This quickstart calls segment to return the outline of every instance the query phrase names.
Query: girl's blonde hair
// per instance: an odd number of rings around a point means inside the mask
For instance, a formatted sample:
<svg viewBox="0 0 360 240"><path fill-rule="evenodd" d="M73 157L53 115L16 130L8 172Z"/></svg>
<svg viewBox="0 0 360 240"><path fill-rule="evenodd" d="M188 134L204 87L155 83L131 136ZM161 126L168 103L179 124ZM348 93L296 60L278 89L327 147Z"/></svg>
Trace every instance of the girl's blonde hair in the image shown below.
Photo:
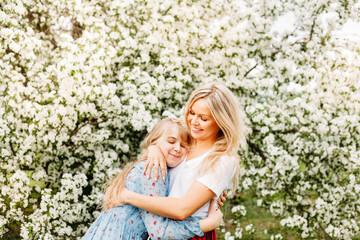
<svg viewBox="0 0 360 240"><path fill-rule="evenodd" d="M220 129L218 133L216 142L213 147L211 152L204 160L200 166L199 172L200 176L209 170L214 170L220 158L225 155L236 159L236 168L233 183L233 189L236 189L238 183L240 170L238 153L239 147L245 148L246 144L245 125L237 98L235 96L227 87L220 83L211 83L200 87L193 91L185 106L185 119L186 119L192 106L197 100L202 99L205 101L215 121ZM186 124L189 130L190 128L189 123L187 120Z"/></svg>
<svg viewBox="0 0 360 240"><path fill-rule="evenodd" d="M126 182L126 177L133 167L133 166L139 162L146 160L147 152L147 148L151 145L155 144L166 131L173 127L177 127L179 131L180 137L185 143L190 144L191 139L188 131L185 125L181 120L174 118L169 118L158 121L153 128L150 132L141 143L140 147L143 153L142 153L137 161L131 162L126 165L120 173L111 180L105 183L105 192L103 200L101 205L102 209L106 210L110 208L114 207L118 205L120 192L125 186Z"/></svg>

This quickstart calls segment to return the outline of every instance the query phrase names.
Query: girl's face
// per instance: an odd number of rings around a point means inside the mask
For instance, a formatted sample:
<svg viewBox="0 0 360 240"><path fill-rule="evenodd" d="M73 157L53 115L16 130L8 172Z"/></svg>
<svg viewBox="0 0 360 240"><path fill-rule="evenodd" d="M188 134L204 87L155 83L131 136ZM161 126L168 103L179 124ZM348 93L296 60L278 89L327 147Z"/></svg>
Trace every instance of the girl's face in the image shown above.
<svg viewBox="0 0 360 240"><path fill-rule="evenodd" d="M182 162L182 161L185 157L187 153L187 143L181 139L180 135L179 128L175 126L173 126L166 130L165 133L159 138L158 143L157 143L165 157L167 164L168 167L175 167Z"/></svg>
<svg viewBox="0 0 360 240"><path fill-rule="evenodd" d="M207 106L206 102L202 99L197 99L190 108L188 113L186 119L190 128L191 135L194 139L199 140L215 141L218 133L220 129Z"/></svg>

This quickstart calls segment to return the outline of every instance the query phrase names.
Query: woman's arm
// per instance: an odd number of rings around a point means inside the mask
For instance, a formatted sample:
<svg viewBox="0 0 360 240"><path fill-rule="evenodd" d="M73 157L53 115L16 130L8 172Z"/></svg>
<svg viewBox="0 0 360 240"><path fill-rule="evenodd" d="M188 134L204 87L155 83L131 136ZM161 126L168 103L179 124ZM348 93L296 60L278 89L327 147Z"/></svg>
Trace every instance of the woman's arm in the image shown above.
<svg viewBox="0 0 360 240"><path fill-rule="evenodd" d="M223 215L220 210L215 210L214 206L216 203L213 199L209 209L209 217L200 220L200 217L190 217L182 221L165 218L158 215L153 214L145 210L139 209L149 235L153 239L163 239L171 237L174 239L187 239L192 238L195 236L203 236L205 231L206 232L216 229L220 225Z"/></svg>
<svg viewBox="0 0 360 240"><path fill-rule="evenodd" d="M220 195L223 190L227 187L235 171L235 159L225 158L216 166L216 171L211 171L198 178L192 185L186 194L179 198L165 197L156 197L144 196L124 189L120 194L120 199L122 199L122 204L129 204L156 214L167 217L176 219L183 220L190 216L209 201L216 195Z"/></svg>
<svg viewBox="0 0 360 240"><path fill-rule="evenodd" d="M203 236L204 232L212 230L219 226L221 222L222 216L221 210L215 211L214 205L217 204L213 199L211 207L209 210L209 216L205 219L200 220L200 217L191 217L181 221L174 220L157 215L149 212L145 210L139 209L141 217L145 225L150 237L156 239L158 238L163 239L171 237L175 239L187 239L191 238L195 236ZM164 180L160 180L156 182L151 178L149 179L142 174L138 174L136 178L138 183L138 192L148 196L165 196L167 187L168 179Z"/></svg>
<svg viewBox="0 0 360 240"><path fill-rule="evenodd" d="M154 175L154 179L156 182L159 176L158 171L160 165L162 179L165 180L167 166L166 163L166 159L165 159L163 154L159 147L156 145L152 145L148 147L148 154L147 159L145 163L144 172L146 171L146 174L149 179L150 177L152 167L154 167L154 172L153 170Z"/></svg>
<svg viewBox="0 0 360 240"><path fill-rule="evenodd" d="M216 194L209 189L202 183L196 181L190 188L187 193L183 196L179 198L167 197L157 197L147 196L140 194L124 189L121 193L121 198L124 204L130 204L137 207L145 210L165 217L183 220L190 216L214 197Z"/></svg>

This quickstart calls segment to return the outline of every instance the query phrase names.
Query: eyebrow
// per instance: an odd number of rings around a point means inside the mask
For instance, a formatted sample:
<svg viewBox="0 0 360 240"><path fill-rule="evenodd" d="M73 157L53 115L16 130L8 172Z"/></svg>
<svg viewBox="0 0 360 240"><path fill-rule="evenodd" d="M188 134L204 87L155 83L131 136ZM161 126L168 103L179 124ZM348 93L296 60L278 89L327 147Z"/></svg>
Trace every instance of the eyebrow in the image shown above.
<svg viewBox="0 0 360 240"><path fill-rule="evenodd" d="M172 136L168 136L168 139L172 138L173 139L177 139L177 137Z"/></svg>
<svg viewBox="0 0 360 240"><path fill-rule="evenodd" d="M211 118L211 116L206 114L199 114L197 115L204 116ZM192 111L194 110L191 108L190 108L189 112Z"/></svg>

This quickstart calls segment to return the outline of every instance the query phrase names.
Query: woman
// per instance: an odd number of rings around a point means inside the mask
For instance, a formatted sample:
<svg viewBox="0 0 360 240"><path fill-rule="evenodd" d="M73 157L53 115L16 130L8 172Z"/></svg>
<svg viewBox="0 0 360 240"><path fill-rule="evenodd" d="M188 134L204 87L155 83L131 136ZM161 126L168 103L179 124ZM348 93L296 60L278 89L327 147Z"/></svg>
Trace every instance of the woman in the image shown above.
<svg viewBox="0 0 360 240"><path fill-rule="evenodd" d="M187 239L196 235L201 236L206 232L218 227L221 221L222 213L211 208L209 218L201 220L199 217L192 217L181 221L177 221L161 217L129 205L123 206L117 206L119 191L125 187L135 192L151 196L166 196L168 184L168 179L156 182L148 178L143 174L144 162L146 155L145 151L138 161L125 168L120 174L109 183L106 189L103 204L103 208L105 209L87 231L83 239L102 239L106 240L117 239L146 239L150 236L153 239ZM162 152L169 168L175 167L183 160L187 153L187 148L190 137L185 126L178 119L166 119L157 123L149 134L144 140L142 145L145 149L152 144L156 144Z"/></svg>
<svg viewBox="0 0 360 240"><path fill-rule="evenodd" d="M237 153L240 145L245 146L246 140L244 132L245 127L241 116L240 109L236 98L230 90L221 84L214 83L203 86L195 90L191 95L185 106L185 120L192 137L192 144L186 160L179 164L174 170L170 171L170 192L169 197L150 197L135 193L126 189L121 190L121 202L132 205L156 214L163 216L181 220L185 219L190 216L195 216L203 218L207 216L210 202L214 197L218 197L221 193L230 183L234 175L235 177L233 183L237 186L239 171L239 157ZM149 164L148 171L155 164L154 172L157 172L158 165L164 166L163 158L159 149L152 147L150 153L156 151L156 157L148 157L156 161ZM205 234L202 239L216 239L216 233L213 231ZM155 159L162 159L159 163Z"/></svg>

